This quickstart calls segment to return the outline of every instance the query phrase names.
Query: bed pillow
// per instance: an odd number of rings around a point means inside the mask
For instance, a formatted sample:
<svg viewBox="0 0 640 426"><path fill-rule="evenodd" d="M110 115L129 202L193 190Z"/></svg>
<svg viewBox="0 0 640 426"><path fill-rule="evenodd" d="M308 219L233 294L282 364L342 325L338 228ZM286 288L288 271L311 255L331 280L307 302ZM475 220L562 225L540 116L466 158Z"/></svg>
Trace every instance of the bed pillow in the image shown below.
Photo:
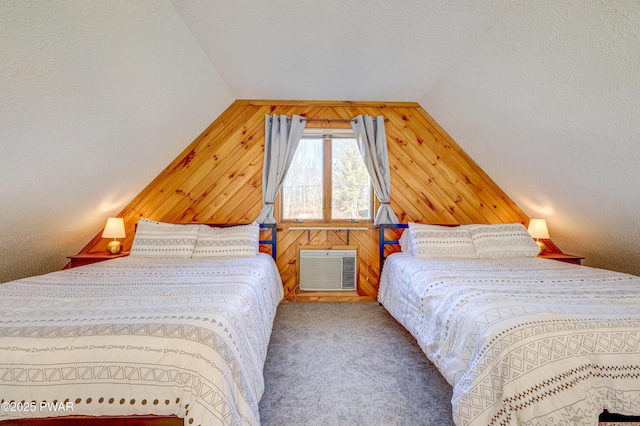
<svg viewBox="0 0 640 426"><path fill-rule="evenodd" d="M227 227L215 227L204 225L200 225L197 240L193 252L192 257L196 258L201 257L254 257L257 255L259 246L259 224L255 223L247 225L242 225Z"/></svg>
<svg viewBox="0 0 640 426"><path fill-rule="evenodd" d="M411 240L411 234L409 229L404 229L398 241L402 252L412 254L413 252L413 248Z"/></svg>
<svg viewBox="0 0 640 426"><path fill-rule="evenodd" d="M468 228L476 251L479 258L504 258L527 257L536 257L540 251L538 246L522 224L518 223L513 223L509 224L473 225Z"/></svg>
<svg viewBox="0 0 640 426"><path fill-rule="evenodd" d="M435 257L474 258L476 257L475 249L469 232L466 227L452 227L436 225L421 224L409 223L413 256L418 257L428 258Z"/></svg>
<svg viewBox="0 0 640 426"><path fill-rule="evenodd" d="M141 218L138 223L133 243L130 252L130 256L151 257L190 257L194 249L198 234L198 225L184 224L173 224L153 221L145 218Z"/></svg>

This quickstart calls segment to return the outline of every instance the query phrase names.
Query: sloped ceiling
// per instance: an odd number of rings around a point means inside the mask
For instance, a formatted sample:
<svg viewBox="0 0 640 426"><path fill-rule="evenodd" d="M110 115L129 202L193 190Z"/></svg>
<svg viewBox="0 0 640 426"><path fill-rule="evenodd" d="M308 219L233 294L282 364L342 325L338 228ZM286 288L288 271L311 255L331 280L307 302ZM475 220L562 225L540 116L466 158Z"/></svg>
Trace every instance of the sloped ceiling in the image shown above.
<svg viewBox="0 0 640 426"><path fill-rule="evenodd" d="M640 63L640 1L554 1L513 1L501 17L476 45L419 101L466 151L530 217L542 217L548 220L551 236L564 251L587 256L584 264L640 274Z"/></svg>
<svg viewBox="0 0 640 426"><path fill-rule="evenodd" d="M397 1L377 0L371 1L315 0L259 2L224 2L209 0L171 0L174 6L233 93L240 99L310 99L418 101L483 35L506 9L508 2L504 0L425 1L421 0Z"/></svg>
<svg viewBox="0 0 640 426"><path fill-rule="evenodd" d="M0 2L0 182L0 192L5 207L0 210L0 237L4 250L0 262L0 281L55 270L101 229L107 216L115 214L235 99L305 99L418 101L529 216L547 218L553 239L566 251L587 256L587 264L640 274L640 198L639 147L640 123L640 3L635 0L604 1L500 0L472 1L271 1L222 2L211 0L82 1L56 0L44 2Z"/></svg>
<svg viewBox="0 0 640 426"><path fill-rule="evenodd" d="M116 214L233 101L234 97L170 3L159 1L6 1L0 2L0 160L0 240L3 246L0 261L0 281L60 269L66 262L65 256L75 254L103 227L107 217Z"/></svg>

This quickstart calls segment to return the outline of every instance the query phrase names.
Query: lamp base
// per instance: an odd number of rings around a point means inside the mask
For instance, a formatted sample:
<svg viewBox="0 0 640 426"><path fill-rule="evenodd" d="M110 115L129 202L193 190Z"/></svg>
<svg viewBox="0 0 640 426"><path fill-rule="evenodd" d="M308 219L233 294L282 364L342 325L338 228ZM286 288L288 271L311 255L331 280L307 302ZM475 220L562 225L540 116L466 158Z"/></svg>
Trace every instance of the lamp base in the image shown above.
<svg viewBox="0 0 640 426"><path fill-rule="evenodd" d="M540 254L544 253L547 249L547 247L542 241L538 240L536 240L536 244L538 245L540 250L539 252Z"/></svg>
<svg viewBox="0 0 640 426"><path fill-rule="evenodd" d="M120 241L115 240L108 242L106 250L111 254L118 254L120 253L122 249L122 245Z"/></svg>

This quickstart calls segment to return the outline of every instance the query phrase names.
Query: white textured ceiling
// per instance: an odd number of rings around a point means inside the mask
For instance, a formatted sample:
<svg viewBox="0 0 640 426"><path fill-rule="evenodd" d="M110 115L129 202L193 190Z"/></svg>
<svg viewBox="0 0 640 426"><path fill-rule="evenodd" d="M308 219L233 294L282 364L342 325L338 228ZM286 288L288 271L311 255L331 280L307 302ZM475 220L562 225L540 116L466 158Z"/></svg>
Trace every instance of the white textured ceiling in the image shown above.
<svg viewBox="0 0 640 426"><path fill-rule="evenodd" d="M265 2L255 1L171 0L176 9L237 98L262 99L398 100L417 101L437 82L458 59L471 49L503 12L508 2L504 0L408 1L376 0L372 1L316 0L293 1L279 0Z"/></svg>
<svg viewBox="0 0 640 426"><path fill-rule="evenodd" d="M287 1L147 0L29 1L0 1L0 196L6 208L0 209L0 236L4 254L0 259L0 281L58 269L102 227L107 216L115 214L235 99L309 99L419 102L530 217L547 217L552 237L564 250L586 256L588 264L640 274L640 172L640 2L636 0L533 0Z"/></svg>

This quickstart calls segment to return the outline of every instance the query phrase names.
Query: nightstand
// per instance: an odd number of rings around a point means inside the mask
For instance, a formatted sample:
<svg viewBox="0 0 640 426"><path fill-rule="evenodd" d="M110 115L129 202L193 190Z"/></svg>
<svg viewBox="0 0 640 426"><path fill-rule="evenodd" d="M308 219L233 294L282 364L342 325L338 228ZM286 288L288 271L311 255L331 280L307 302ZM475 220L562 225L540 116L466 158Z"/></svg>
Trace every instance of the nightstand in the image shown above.
<svg viewBox="0 0 640 426"><path fill-rule="evenodd" d="M567 254L554 252L546 252L537 256L540 258L550 259L558 261L580 265L584 257Z"/></svg>
<svg viewBox="0 0 640 426"><path fill-rule="evenodd" d="M71 260L63 269L73 268L80 266L87 265L111 259L127 256L130 255L128 251L113 255L105 251L106 252L100 252L79 254L71 256L66 257Z"/></svg>

